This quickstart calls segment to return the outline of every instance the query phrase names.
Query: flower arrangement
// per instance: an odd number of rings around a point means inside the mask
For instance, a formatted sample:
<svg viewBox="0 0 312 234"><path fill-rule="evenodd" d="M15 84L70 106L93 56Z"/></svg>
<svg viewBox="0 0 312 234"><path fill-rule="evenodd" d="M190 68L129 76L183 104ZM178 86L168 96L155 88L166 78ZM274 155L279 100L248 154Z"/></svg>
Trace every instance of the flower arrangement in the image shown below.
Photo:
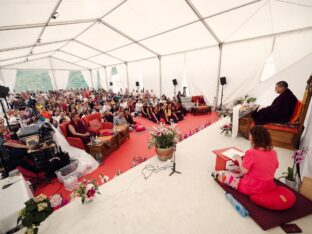
<svg viewBox="0 0 312 234"><path fill-rule="evenodd" d="M38 227L46 218L52 214L53 210L50 201L45 195L41 194L40 195L25 202L25 208L22 209L19 213L17 224L21 222L22 225L27 228L26 232L24 233L29 234L37 234L38 232Z"/></svg>
<svg viewBox="0 0 312 234"><path fill-rule="evenodd" d="M81 199L82 204L85 204L85 202L90 202L94 200L96 195L101 193L98 191L98 185L96 179L95 179L91 181L87 181L85 178L83 181L78 183L77 188L74 190L73 195L75 197L80 197Z"/></svg>
<svg viewBox="0 0 312 234"><path fill-rule="evenodd" d="M232 131L232 125L233 124L229 123L224 125L221 127L220 126L221 132L221 134L224 133L227 135L229 135Z"/></svg>
<svg viewBox="0 0 312 234"><path fill-rule="evenodd" d="M176 125L174 124L170 125L170 127L166 127L165 125L161 123L158 127L153 127L154 129L151 133L151 138L148 144L148 148L150 149L151 147L155 145L158 148L164 149L172 147L175 144L179 142L180 138L180 131L175 128Z"/></svg>
<svg viewBox="0 0 312 234"><path fill-rule="evenodd" d="M281 174L284 175L278 178L278 179L283 178L287 179L287 180L295 182L296 181L296 177L298 176L300 181L300 165L304 159L305 155L307 151L307 149L303 149L301 150L297 150L295 151L293 156L292 157L294 160L292 167L288 167L287 170L288 171Z"/></svg>

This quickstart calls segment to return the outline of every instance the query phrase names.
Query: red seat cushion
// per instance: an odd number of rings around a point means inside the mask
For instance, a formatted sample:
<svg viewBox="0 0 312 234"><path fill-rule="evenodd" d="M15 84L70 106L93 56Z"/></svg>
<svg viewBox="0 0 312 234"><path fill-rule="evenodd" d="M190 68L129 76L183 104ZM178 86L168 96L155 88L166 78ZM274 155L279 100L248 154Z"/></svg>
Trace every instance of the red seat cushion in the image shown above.
<svg viewBox="0 0 312 234"><path fill-rule="evenodd" d="M100 130L102 126L98 119L92 119L94 120L90 120L89 123L90 128L97 130Z"/></svg>
<svg viewBox="0 0 312 234"><path fill-rule="evenodd" d="M269 130L269 129L274 130L289 132L297 134L299 129L297 128L292 128L285 125L269 124L267 124L263 126L265 127L265 128Z"/></svg>
<svg viewBox="0 0 312 234"><path fill-rule="evenodd" d="M291 123L295 123L295 122L299 121L300 116L301 114L302 106L302 102L298 100L298 101L295 107L294 112L290 120Z"/></svg>
<svg viewBox="0 0 312 234"><path fill-rule="evenodd" d="M113 135L113 132L107 129L103 129L99 131L99 135L102 136L108 136Z"/></svg>
<svg viewBox="0 0 312 234"><path fill-rule="evenodd" d="M141 125L138 126L134 129L138 132L144 131L145 129L145 127Z"/></svg>
<svg viewBox="0 0 312 234"><path fill-rule="evenodd" d="M285 187L281 186L277 186L275 189L264 193L260 194L251 195L250 197L251 201L260 206L271 210L285 210L290 208L295 204L296 200L296 198L293 192Z"/></svg>

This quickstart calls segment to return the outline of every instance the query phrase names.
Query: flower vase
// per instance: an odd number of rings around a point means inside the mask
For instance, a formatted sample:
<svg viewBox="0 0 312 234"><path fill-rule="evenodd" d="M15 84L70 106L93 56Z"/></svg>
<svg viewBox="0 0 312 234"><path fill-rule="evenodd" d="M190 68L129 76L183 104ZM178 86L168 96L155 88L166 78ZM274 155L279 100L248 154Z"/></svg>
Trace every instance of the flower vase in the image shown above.
<svg viewBox="0 0 312 234"><path fill-rule="evenodd" d="M296 181L290 180L286 178L285 179L285 184L289 186L291 188L295 190L296 190Z"/></svg>
<svg viewBox="0 0 312 234"><path fill-rule="evenodd" d="M158 157L159 160L162 161L167 161L167 160L172 158L174 150L174 147L173 146L168 148L163 148L155 147L156 153Z"/></svg>

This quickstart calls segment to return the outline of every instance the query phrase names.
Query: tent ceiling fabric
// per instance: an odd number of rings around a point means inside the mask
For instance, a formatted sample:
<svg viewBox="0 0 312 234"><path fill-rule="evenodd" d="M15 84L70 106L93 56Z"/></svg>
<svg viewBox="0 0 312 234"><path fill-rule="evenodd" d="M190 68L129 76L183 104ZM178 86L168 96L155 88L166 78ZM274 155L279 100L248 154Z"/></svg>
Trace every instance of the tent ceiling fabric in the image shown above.
<svg viewBox="0 0 312 234"><path fill-rule="evenodd" d="M312 1L301 0L192 0L91 0L4 0L0 2L0 66L8 66L19 62L51 56L68 62L69 67L76 66L71 63L77 63L77 67L90 69L149 58L219 45L213 34L225 44L246 39L267 35L271 37L276 33L307 28L306 30L312 30ZM55 19L50 18L56 10L59 16ZM40 35L40 42L37 41Z"/></svg>

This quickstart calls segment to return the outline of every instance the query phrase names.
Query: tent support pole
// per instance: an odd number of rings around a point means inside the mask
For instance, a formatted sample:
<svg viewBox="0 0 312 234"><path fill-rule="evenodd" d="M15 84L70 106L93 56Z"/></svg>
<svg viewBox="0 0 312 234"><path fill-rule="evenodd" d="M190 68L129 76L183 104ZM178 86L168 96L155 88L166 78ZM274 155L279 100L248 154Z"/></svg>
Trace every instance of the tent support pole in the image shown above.
<svg viewBox="0 0 312 234"><path fill-rule="evenodd" d="M128 93L130 89L129 82L129 77L128 64L129 63L125 62L126 70L126 75L127 85Z"/></svg>
<svg viewBox="0 0 312 234"><path fill-rule="evenodd" d="M162 94L162 69L161 60L161 56L158 56L159 64L159 91L160 97Z"/></svg>
<svg viewBox="0 0 312 234"><path fill-rule="evenodd" d="M220 81L221 69L222 57L223 45L221 42L219 45L219 60L218 65L217 82L217 86L215 99L214 106L215 110L217 110L218 104L219 91Z"/></svg>
<svg viewBox="0 0 312 234"><path fill-rule="evenodd" d="M50 65L52 72L51 71L52 76L55 89L56 90L58 90L57 84L55 80L55 73L52 61L51 57L48 57Z"/></svg>

